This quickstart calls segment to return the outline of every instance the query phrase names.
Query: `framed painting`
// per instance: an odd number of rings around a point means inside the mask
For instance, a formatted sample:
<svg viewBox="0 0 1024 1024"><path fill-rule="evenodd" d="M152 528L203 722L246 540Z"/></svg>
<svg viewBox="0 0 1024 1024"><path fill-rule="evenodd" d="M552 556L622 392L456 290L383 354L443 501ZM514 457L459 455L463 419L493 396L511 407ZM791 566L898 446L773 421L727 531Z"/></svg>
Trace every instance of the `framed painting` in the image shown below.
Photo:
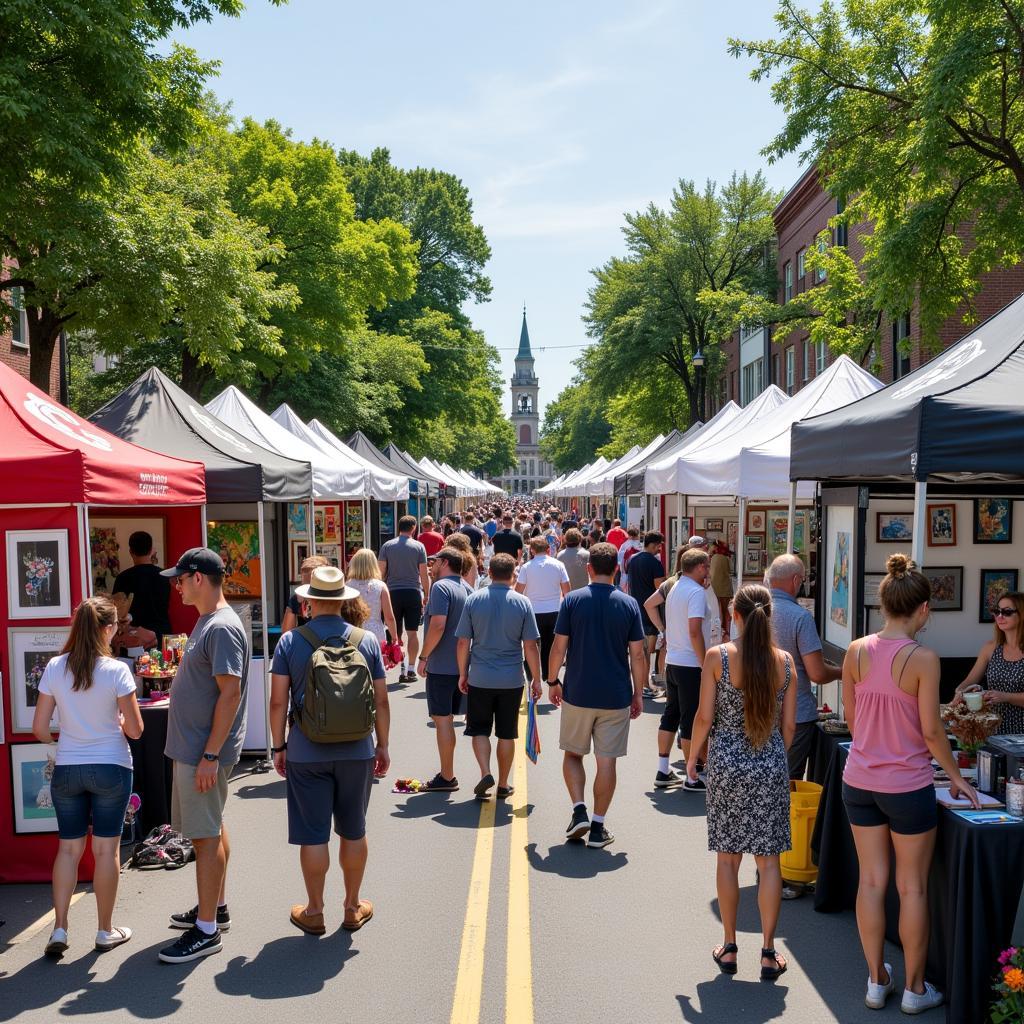
<svg viewBox="0 0 1024 1024"><path fill-rule="evenodd" d="M979 608L979 623L991 623L995 620L990 609L995 607L1000 598L1006 593L1017 591L1018 587L1018 569L982 569L981 574Z"/></svg>
<svg viewBox="0 0 1024 1024"><path fill-rule="evenodd" d="M56 747L38 742L10 745L11 778L14 818L14 830L16 834L54 833L58 830L56 814L53 806L50 785L55 767Z"/></svg>
<svg viewBox="0 0 1024 1024"><path fill-rule="evenodd" d="M314 510L314 535L316 544L336 544L341 542L340 527L340 507L336 505L317 505Z"/></svg>
<svg viewBox="0 0 1024 1024"><path fill-rule="evenodd" d="M963 607L963 566L958 567L926 567L921 570L931 583L932 593L930 607L932 611L961 611Z"/></svg>
<svg viewBox="0 0 1024 1024"><path fill-rule="evenodd" d="M134 565L128 542L133 534L143 532L149 534L152 540L152 548L149 561L161 567L168 565L168 554L165 547L166 521L164 517L89 517L90 561L92 589L93 593L100 591L111 593L118 574Z"/></svg>
<svg viewBox="0 0 1024 1024"><path fill-rule="evenodd" d="M746 516L747 520L746 525L746 532L750 534L759 533L764 533L766 529L766 512L762 509L748 509Z"/></svg>
<svg viewBox="0 0 1024 1024"><path fill-rule="evenodd" d="M735 555L738 541L738 521L732 520L727 523L727 544L731 552Z"/></svg>
<svg viewBox="0 0 1024 1024"><path fill-rule="evenodd" d="M339 568L342 566L341 559L341 548L340 544L323 544L317 546L317 553L326 559L330 565Z"/></svg>
<svg viewBox="0 0 1024 1024"><path fill-rule="evenodd" d="M955 546L957 542L956 519L956 507L954 503L927 504L928 528L927 542L929 546Z"/></svg>
<svg viewBox="0 0 1024 1024"><path fill-rule="evenodd" d="M301 563L309 556L310 548L308 540L292 540L289 545L290 553L290 559L289 563L290 573L290 582L298 584L301 580Z"/></svg>
<svg viewBox="0 0 1024 1024"><path fill-rule="evenodd" d="M983 498L974 500L973 511L973 538L975 544L1008 544L1012 542L1012 500L1008 498Z"/></svg>
<svg viewBox="0 0 1024 1024"><path fill-rule="evenodd" d="M724 528L724 522L723 518L707 518L705 521L705 531L710 532L721 533Z"/></svg>
<svg viewBox="0 0 1024 1024"><path fill-rule="evenodd" d="M910 543L913 536L913 514L909 512L878 512L876 519L876 541L880 543L891 542Z"/></svg>
<svg viewBox="0 0 1024 1024"><path fill-rule="evenodd" d="M863 579L863 603L866 608L880 608L879 589L882 581L885 577L887 573L865 573Z"/></svg>
<svg viewBox="0 0 1024 1024"><path fill-rule="evenodd" d="M44 670L49 661L60 654L70 634L70 627L9 627L8 632L8 678L11 700L11 723L14 732L31 732L32 724L39 693L38 688ZM54 729L58 728L56 713L50 724Z"/></svg>
<svg viewBox="0 0 1024 1024"><path fill-rule="evenodd" d="M258 523L254 521L218 521L208 525L207 546L220 555L225 565L224 594L230 601L261 596L261 570Z"/></svg>
<svg viewBox="0 0 1024 1024"><path fill-rule="evenodd" d="M6 531L8 618L13 619L68 618L71 614L68 533L66 529L44 530Z"/></svg>
<svg viewBox="0 0 1024 1024"><path fill-rule="evenodd" d="M817 580L824 593L823 641L843 653L849 645L855 633L857 608L854 604L855 527L856 509L848 505L830 505L825 510L823 549L817 564Z"/></svg>
<svg viewBox="0 0 1024 1024"><path fill-rule="evenodd" d="M287 530L289 539L299 540L308 538L308 504L301 502L288 502L287 507Z"/></svg>

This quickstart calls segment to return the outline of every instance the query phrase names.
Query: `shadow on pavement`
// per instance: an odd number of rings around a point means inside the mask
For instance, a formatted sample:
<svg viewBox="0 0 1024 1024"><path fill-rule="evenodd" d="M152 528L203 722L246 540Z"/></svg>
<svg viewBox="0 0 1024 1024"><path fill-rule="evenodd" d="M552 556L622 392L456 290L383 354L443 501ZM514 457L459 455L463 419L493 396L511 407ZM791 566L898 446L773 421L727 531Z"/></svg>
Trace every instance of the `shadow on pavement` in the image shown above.
<svg viewBox="0 0 1024 1024"><path fill-rule="evenodd" d="M284 999L314 994L324 989L327 983L341 973L346 962L358 954L359 950L352 948L353 934L340 929L335 933L319 938L295 932L294 936L287 936L266 943L255 958L234 957L214 980L218 990L226 995L247 996L257 999Z"/></svg>
<svg viewBox="0 0 1024 1024"><path fill-rule="evenodd" d="M704 817L706 813L706 798L704 794L687 792L680 787L670 789L650 790L645 794L650 801L653 808L663 814L689 818L696 817Z"/></svg>
<svg viewBox="0 0 1024 1024"><path fill-rule="evenodd" d="M480 802L474 798L452 801L451 797L460 794L442 793L424 793L407 797L405 804L397 804L391 816L403 820L411 820L429 818L446 827L474 829L478 827L480 816Z"/></svg>
<svg viewBox="0 0 1024 1024"><path fill-rule="evenodd" d="M585 846L583 842L561 843L550 847L546 856L541 856L536 843L530 843L526 847L530 867L535 870L555 874L569 878L590 878L625 867L628 862L627 854L623 851L613 853L607 849L591 849Z"/></svg>
<svg viewBox="0 0 1024 1024"><path fill-rule="evenodd" d="M286 795L286 781L279 777L273 782L256 785L251 784L238 787L232 794L244 799L284 799Z"/></svg>
<svg viewBox="0 0 1024 1024"><path fill-rule="evenodd" d="M717 1022L729 1019L740 1019L747 1024L766 1024L783 1016L788 989L779 985L737 979L719 973L713 979L696 984L696 1006L693 997L686 995L677 996L683 1019L688 1022ZM718 970L708 956L709 969Z"/></svg>

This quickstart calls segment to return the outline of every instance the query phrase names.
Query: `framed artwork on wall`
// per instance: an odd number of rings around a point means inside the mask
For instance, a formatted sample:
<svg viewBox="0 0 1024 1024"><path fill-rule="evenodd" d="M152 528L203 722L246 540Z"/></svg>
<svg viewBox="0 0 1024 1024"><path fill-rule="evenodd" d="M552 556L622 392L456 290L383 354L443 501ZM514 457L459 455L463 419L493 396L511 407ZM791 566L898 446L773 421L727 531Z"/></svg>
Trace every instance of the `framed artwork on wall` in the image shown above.
<svg viewBox="0 0 1024 1024"><path fill-rule="evenodd" d="M724 520L721 518L706 518L704 526L706 532L710 532L721 533L724 528Z"/></svg>
<svg viewBox="0 0 1024 1024"><path fill-rule="evenodd" d="M301 502L289 502L287 506L287 530L289 539L308 539L308 504Z"/></svg>
<svg viewBox="0 0 1024 1024"><path fill-rule="evenodd" d="M292 540L289 545L290 553L290 559L289 563L290 573L290 582L298 584L301 580L301 563L309 556L310 550L310 545L308 540Z"/></svg>
<svg viewBox="0 0 1024 1024"><path fill-rule="evenodd" d="M129 517L90 517L89 524L91 581L93 593L99 591L112 592L115 580L120 573L134 565L129 549L129 540L133 533L142 532L148 533L152 539L152 551L150 557L152 564L163 567L168 564L165 546L166 522L164 517L133 518Z"/></svg>
<svg viewBox="0 0 1024 1024"><path fill-rule="evenodd" d="M879 592L880 584L886 575L886 573L865 573L863 579L863 603L866 608L880 608Z"/></svg>
<svg viewBox="0 0 1024 1024"><path fill-rule="evenodd" d="M876 519L876 541L880 543L891 542L910 543L913 536L913 514L909 512L878 512Z"/></svg>
<svg viewBox="0 0 1024 1024"><path fill-rule="evenodd" d="M932 611L961 611L963 607L963 566L958 567L926 567L922 569L923 574L928 578L932 588L932 595L930 605Z"/></svg>
<svg viewBox="0 0 1024 1024"><path fill-rule="evenodd" d="M219 554L225 564L224 593L229 600L261 596L261 570L258 525L256 521L218 521L209 524L207 546Z"/></svg>
<svg viewBox="0 0 1024 1024"><path fill-rule="evenodd" d="M68 618L71 612L68 546L68 531L64 529L43 530L6 531L8 617L13 619Z"/></svg>
<svg viewBox="0 0 1024 1024"><path fill-rule="evenodd" d="M766 512L762 509L748 509L747 513L746 532L751 534L758 533L764 533L766 528Z"/></svg>
<svg viewBox="0 0 1024 1024"><path fill-rule="evenodd" d="M955 546L957 542L956 515L956 507L954 503L927 504L928 527L927 542L928 546Z"/></svg>
<svg viewBox="0 0 1024 1024"><path fill-rule="evenodd" d="M1003 595L1018 590L1018 569L982 569L981 574L979 610L979 623L991 623L995 620L991 611Z"/></svg>
<svg viewBox="0 0 1024 1024"><path fill-rule="evenodd" d="M31 732L32 724L39 693L38 688L44 670L49 661L60 654L70 634L70 627L9 627L8 632L8 683L10 688L12 729L16 732ZM51 728L58 729L56 712L51 722Z"/></svg>
<svg viewBox="0 0 1024 1024"><path fill-rule="evenodd" d="M975 544L1008 544L1012 542L1012 500L1007 498L979 498L973 502L973 538Z"/></svg>
<svg viewBox="0 0 1024 1024"><path fill-rule="evenodd" d="M14 816L14 830L16 834L49 833L57 832L57 821L50 791L50 786L55 766L56 748L48 744L36 743L10 745L11 780Z"/></svg>

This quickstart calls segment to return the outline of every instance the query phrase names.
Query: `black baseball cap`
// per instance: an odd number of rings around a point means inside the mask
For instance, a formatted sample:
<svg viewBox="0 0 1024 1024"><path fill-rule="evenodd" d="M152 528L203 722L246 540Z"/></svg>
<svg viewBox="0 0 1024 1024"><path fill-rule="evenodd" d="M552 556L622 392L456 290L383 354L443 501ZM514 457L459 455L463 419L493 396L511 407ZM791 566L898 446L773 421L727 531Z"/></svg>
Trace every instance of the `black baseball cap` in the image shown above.
<svg viewBox="0 0 1024 1024"><path fill-rule="evenodd" d="M165 577L177 577L185 574L197 572L206 575L212 575L223 574L226 568L220 556L209 548L203 547L196 547L186 551L179 559L175 567L162 570L161 575Z"/></svg>

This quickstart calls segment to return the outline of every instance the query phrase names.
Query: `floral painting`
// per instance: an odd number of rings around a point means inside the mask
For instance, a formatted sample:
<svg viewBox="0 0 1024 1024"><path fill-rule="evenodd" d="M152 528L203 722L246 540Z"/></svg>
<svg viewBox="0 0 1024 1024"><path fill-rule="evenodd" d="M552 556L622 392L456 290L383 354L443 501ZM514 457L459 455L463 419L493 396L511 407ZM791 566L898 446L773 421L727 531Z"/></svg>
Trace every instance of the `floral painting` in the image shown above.
<svg viewBox="0 0 1024 1024"><path fill-rule="evenodd" d="M12 627L8 632L8 655L12 726L15 732L30 732L35 708L38 701L40 680L49 661L60 654L67 640L69 633L69 627Z"/></svg>
<svg viewBox="0 0 1024 1024"><path fill-rule="evenodd" d="M70 582L68 568L68 530L43 530L39 531L8 531L6 537L9 619L45 618L65 618L70 616Z"/></svg>

